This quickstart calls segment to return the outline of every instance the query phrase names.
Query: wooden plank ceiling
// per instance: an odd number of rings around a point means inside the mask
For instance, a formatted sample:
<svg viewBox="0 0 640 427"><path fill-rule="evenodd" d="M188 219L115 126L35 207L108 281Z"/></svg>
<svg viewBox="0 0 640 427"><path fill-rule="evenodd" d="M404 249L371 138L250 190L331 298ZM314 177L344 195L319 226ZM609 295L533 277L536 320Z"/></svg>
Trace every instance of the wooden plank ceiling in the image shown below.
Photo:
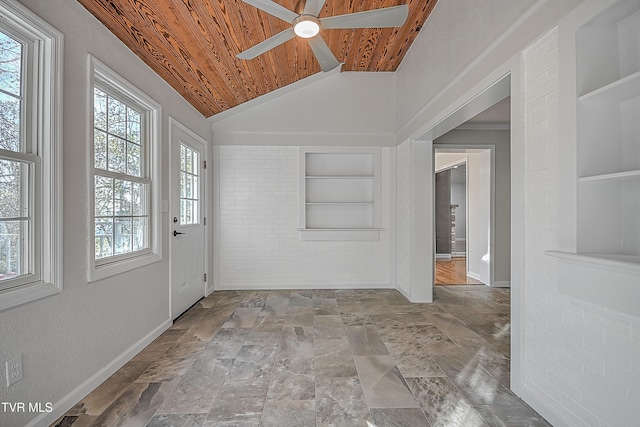
<svg viewBox="0 0 640 427"><path fill-rule="evenodd" d="M200 112L208 117L270 92L321 71L307 42L297 38L291 40L252 60L239 60L235 55L289 27L287 23L238 0L77 0ZM321 35L339 61L344 63L342 71L395 71L433 8L437 0L327 0L319 18L381 8L407 3L409 7L409 16L404 26L398 28L342 30L322 30ZM279 4L291 10L302 10L301 0L277 0Z"/></svg>

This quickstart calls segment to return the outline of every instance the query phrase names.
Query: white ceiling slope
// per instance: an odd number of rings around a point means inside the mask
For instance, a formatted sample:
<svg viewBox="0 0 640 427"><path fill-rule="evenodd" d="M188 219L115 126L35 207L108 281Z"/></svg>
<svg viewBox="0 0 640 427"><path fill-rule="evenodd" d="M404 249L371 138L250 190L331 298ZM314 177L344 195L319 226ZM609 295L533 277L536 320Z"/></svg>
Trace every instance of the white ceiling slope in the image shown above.
<svg viewBox="0 0 640 427"><path fill-rule="evenodd" d="M258 102L243 110L228 114L221 120L212 120L213 140L214 145L360 145L395 146L395 82L394 73L376 73L344 72L331 75Z"/></svg>

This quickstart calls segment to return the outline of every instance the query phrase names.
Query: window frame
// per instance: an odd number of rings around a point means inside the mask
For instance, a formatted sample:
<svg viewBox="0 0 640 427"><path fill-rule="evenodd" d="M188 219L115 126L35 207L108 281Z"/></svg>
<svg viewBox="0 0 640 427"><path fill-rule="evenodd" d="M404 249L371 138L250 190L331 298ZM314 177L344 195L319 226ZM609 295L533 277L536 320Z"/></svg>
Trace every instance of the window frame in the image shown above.
<svg viewBox="0 0 640 427"><path fill-rule="evenodd" d="M88 97L89 122L89 136L88 163L90 167L89 216L89 262L88 281L92 282L154 263L162 259L161 246L161 166L161 105L93 56L89 55L90 81ZM141 133L147 137L143 143L143 163L141 172L142 180L148 181L148 242L148 248L123 254L118 254L99 259L95 259L95 180L97 175L119 179L136 178L129 175L106 171L100 168L101 173L96 173L94 147L94 88L104 91L111 96L134 107L142 109L143 121Z"/></svg>
<svg viewBox="0 0 640 427"><path fill-rule="evenodd" d="M28 9L14 0L8 0L0 4L0 25L3 31L23 43L23 58L22 95L23 105L21 109L21 143L26 142L21 152L2 150L0 158L21 162L29 165L29 180L28 196L30 224L33 228L28 246L30 266L29 272L3 283L11 285L0 290L0 311L59 293L62 289L62 258L63 254L62 235L62 152L61 148L62 130L63 34Z"/></svg>

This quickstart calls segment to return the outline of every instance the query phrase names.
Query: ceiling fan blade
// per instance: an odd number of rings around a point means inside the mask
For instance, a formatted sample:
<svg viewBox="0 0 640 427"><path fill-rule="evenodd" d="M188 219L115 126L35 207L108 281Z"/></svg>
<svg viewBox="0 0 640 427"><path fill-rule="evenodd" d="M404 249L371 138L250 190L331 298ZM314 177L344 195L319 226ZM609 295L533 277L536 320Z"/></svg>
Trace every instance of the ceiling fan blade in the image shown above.
<svg viewBox="0 0 640 427"><path fill-rule="evenodd" d="M292 27L285 30L242 52L236 55L237 58L242 59L252 59L264 53L273 48L278 46L295 37Z"/></svg>
<svg viewBox="0 0 640 427"><path fill-rule="evenodd" d="M306 0L306 2L303 14L310 15L317 17L321 11L324 5L326 0Z"/></svg>
<svg viewBox="0 0 640 427"><path fill-rule="evenodd" d="M324 40L319 36L308 39L311 48L317 60L321 67L323 72L326 72L332 70L340 65L340 64Z"/></svg>
<svg viewBox="0 0 640 427"><path fill-rule="evenodd" d="M296 13L270 0L242 0L242 1L259 9L286 22L290 23L299 16Z"/></svg>
<svg viewBox="0 0 640 427"><path fill-rule="evenodd" d="M334 16L320 19L323 28L328 29L374 28L398 27L403 25L407 18L409 9L407 5L403 5L349 14Z"/></svg>

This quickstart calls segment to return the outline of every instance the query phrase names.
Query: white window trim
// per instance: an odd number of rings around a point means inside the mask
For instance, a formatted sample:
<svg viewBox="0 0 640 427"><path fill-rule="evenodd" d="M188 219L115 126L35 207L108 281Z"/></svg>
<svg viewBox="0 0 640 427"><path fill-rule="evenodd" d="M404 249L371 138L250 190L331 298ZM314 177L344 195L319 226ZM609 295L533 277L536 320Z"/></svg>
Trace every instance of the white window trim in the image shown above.
<svg viewBox="0 0 640 427"><path fill-rule="evenodd" d="M88 237L89 257L88 281L93 282L161 261L162 257L162 239L161 220L162 216L161 201L161 105L93 56L89 55L89 72L90 86L88 91L90 118L88 141L91 141L91 148L88 152L88 163L90 167L90 175L89 180L92 189L89 193ZM149 232L150 250L142 252L133 253L129 256L115 256L112 262L95 261L94 222L95 203L94 196L94 175L93 124L93 90L97 79L102 84L128 96L147 111L146 130L148 137L147 145L149 177L151 181Z"/></svg>
<svg viewBox="0 0 640 427"><path fill-rule="evenodd" d="M38 88L31 97L37 122L26 123L33 131L32 137L37 138L38 156L41 162L41 175L34 184L40 205L35 212L34 221L39 224L40 232L35 237L38 265L34 267L40 273L37 281L0 291L0 311L62 292L63 278L63 239L62 146L62 102L63 60L63 34L25 7L14 0L6 0L0 3L0 21L20 30L34 40L38 51L32 54L35 58L33 65L33 87Z"/></svg>

